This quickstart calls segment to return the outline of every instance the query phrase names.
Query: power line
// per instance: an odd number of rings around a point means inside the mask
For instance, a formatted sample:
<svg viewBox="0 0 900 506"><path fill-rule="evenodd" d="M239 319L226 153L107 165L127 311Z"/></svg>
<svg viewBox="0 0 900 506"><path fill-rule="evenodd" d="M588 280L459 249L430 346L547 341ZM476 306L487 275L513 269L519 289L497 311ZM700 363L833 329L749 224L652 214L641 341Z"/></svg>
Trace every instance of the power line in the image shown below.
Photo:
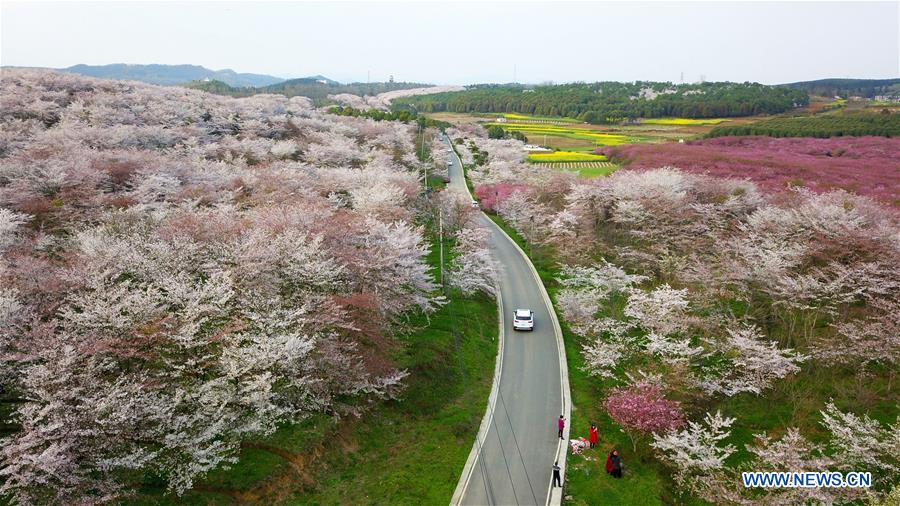
<svg viewBox="0 0 900 506"><path fill-rule="evenodd" d="M524 470L535 504L539 504L538 503L528 471L521 451L517 443L517 439L504 401L502 395L501 389L498 387L498 392L502 407L503 407L514 442L515 446Z"/></svg>
<svg viewBox="0 0 900 506"><path fill-rule="evenodd" d="M503 449L502 441L499 435L499 427L495 425L495 431L494 431L497 436L498 442L505 465L509 479L516 503L518 505L520 504L518 500L517 495L515 490L515 486L513 481L507 459L506 460L505 452ZM498 395L500 391L500 389L498 385Z"/></svg>

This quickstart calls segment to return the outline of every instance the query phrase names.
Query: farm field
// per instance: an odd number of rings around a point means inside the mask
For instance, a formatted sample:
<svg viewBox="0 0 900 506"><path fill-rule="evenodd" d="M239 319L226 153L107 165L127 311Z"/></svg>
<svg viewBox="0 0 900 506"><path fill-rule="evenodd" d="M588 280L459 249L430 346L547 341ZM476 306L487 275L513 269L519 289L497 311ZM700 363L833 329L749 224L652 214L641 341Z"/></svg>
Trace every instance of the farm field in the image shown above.
<svg viewBox="0 0 900 506"><path fill-rule="evenodd" d="M425 114L430 118L459 125L466 124L480 124L486 127L496 125L508 131L520 132L525 135L529 143L543 146L556 150L589 153L599 147L608 147L632 144L647 144L673 142L701 137L717 126L724 125L734 126L750 124L761 117L696 119L682 118L666 118L644 119L639 123L616 125L599 125L583 123L571 118L535 116L508 113L500 114L439 112Z"/></svg>
<svg viewBox="0 0 900 506"><path fill-rule="evenodd" d="M694 126L717 125L729 120L723 118L703 119L679 118L648 118L641 120L641 124L664 125L687 126Z"/></svg>
<svg viewBox="0 0 900 506"><path fill-rule="evenodd" d="M580 177L588 179L607 175L617 170L619 166L610 162L563 162L561 163L535 163L538 167L554 170L562 170L566 171L577 172Z"/></svg>
<svg viewBox="0 0 900 506"><path fill-rule="evenodd" d="M607 156L589 153L570 151L558 151L550 153L531 153L527 159L530 163L542 168L575 172L582 178L593 178L606 175L615 171L619 167L608 161Z"/></svg>
<svg viewBox="0 0 900 506"><path fill-rule="evenodd" d="M576 119L564 117L534 116L511 113L503 113L501 116L509 121L518 122L547 122L556 124L577 123L582 123ZM493 115L485 115L487 118Z"/></svg>
<svg viewBox="0 0 900 506"><path fill-rule="evenodd" d="M558 151L547 153L533 153L528 156L528 160L531 162L557 163L568 162L584 162L607 161L606 156L597 154L568 151Z"/></svg>

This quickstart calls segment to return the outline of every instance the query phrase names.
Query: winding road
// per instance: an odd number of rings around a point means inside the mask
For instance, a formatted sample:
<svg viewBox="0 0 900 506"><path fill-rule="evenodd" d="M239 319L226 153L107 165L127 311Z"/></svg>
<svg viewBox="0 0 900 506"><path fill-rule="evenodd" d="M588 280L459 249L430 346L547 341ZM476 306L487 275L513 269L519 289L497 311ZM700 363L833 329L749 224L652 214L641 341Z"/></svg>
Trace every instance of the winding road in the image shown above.
<svg viewBox="0 0 900 506"><path fill-rule="evenodd" d="M479 218L492 233L490 243L495 258L501 266L499 282L500 294L499 300L502 313L500 360L491 397L480 431L451 502L455 505L540 505L560 503L561 493L559 488L551 489L552 465L558 459L564 471L569 412L568 380L559 327L544 288L528 259L513 241L490 219L480 213ZM535 329L531 332L514 332L512 326L512 316L516 308L533 309L535 316ZM450 168L451 185L467 192L460 159L453 153ZM557 437L557 420L561 413L566 417L567 425L563 441ZM449 147L446 135L443 142Z"/></svg>

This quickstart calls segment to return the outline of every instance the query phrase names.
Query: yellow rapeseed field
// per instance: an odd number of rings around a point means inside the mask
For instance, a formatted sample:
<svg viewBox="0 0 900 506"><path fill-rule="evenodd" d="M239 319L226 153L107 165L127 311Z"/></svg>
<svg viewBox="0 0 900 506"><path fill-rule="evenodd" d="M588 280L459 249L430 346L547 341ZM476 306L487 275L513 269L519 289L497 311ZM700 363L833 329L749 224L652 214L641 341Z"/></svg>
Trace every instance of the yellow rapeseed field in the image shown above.
<svg viewBox="0 0 900 506"><path fill-rule="evenodd" d="M681 126L693 126L716 125L726 121L726 119L714 118L701 119L679 118L647 118L641 120L641 123L646 124Z"/></svg>
<svg viewBox="0 0 900 506"><path fill-rule="evenodd" d="M528 160L534 162L549 163L572 162L605 161L607 160L606 156L587 153L568 151L558 151L550 153L533 153L529 155Z"/></svg>

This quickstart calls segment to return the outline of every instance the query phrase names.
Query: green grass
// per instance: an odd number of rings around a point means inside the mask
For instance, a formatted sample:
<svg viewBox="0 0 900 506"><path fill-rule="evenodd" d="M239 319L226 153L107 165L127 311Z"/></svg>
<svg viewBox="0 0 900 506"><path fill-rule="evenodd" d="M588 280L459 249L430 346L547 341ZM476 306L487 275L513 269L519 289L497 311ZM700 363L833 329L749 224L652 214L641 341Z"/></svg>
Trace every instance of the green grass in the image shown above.
<svg viewBox="0 0 900 506"><path fill-rule="evenodd" d="M229 469L217 469L182 498L163 495L163 481L146 476L137 496L127 502L139 505L260 503L264 504L446 504L453 493L483 415L490 388L497 349L498 319L495 299L484 295L465 297L451 291L450 302L432 315L414 315L405 323L415 329L399 337L404 345L395 358L399 367L410 371L401 399L374 404L361 418L338 421L322 414L278 429L272 436L249 440L240 453L240 461ZM428 260L436 276L438 260L437 244L433 244Z"/></svg>
<svg viewBox="0 0 900 506"><path fill-rule="evenodd" d="M589 179L605 176L615 172L619 167L615 165L609 166L583 167L577 169L579 177Z"/></svg>

